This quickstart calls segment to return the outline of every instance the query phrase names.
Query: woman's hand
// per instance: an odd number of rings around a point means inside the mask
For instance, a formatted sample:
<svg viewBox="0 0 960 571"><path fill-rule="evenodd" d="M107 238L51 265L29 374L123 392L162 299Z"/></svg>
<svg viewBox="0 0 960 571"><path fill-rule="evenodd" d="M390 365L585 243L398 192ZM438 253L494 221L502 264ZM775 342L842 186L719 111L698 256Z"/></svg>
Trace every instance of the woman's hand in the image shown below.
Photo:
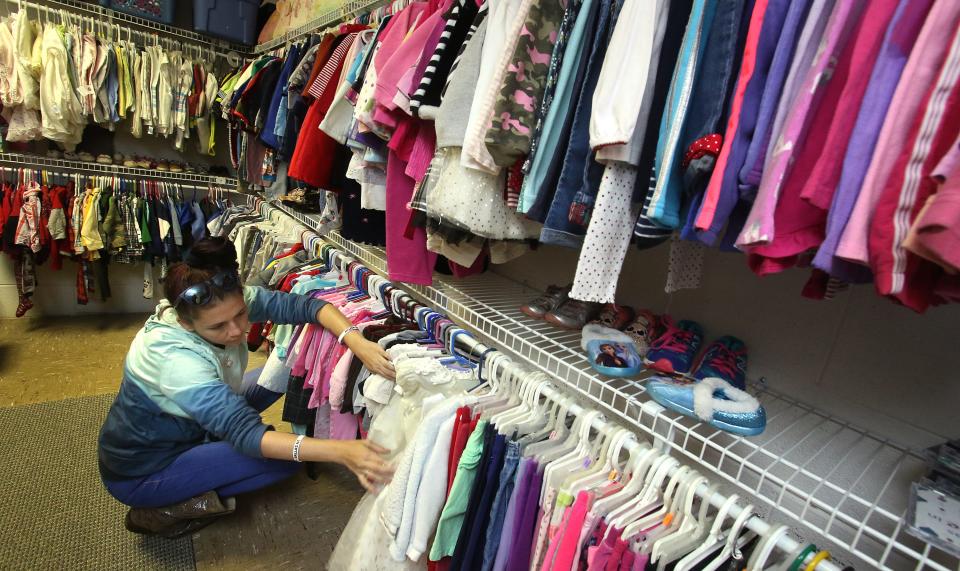
<svg viewBox="0 0 960 571"><path fill-rule="evenodd" d="M358 335L356 343L351 342L350 347L355 356L359 358L371 373L377 374L391 380L395 380L396 374L395 369L390 360L390 356L386 352L378 343L372 342L365 339Z"/></svg>
<svg viewBox="0 0 960 571"><path fill-rule="evenodd" d="M382 457L390 451L368 440L339 441L341 448L338 460L355 474L363 487L369 492L374 493L383 485L389 482L393 474L393 470Z"/></svg>

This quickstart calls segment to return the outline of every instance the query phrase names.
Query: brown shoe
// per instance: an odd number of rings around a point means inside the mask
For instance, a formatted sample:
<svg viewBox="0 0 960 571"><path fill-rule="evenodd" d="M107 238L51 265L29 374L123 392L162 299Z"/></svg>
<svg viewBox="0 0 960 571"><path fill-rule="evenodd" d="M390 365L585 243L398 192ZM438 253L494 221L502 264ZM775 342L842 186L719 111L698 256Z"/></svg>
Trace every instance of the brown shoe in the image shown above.
<svg viewBox="0 0 960 571"><path fill-rule="evenodd" d="M212 491L173 505L156 508L132 508L126 513L125 526L130 532L157 535L172 539L190 533L208 525L220 517L233 513L236 507L235 498L220 499L216 492Z"/></svg>

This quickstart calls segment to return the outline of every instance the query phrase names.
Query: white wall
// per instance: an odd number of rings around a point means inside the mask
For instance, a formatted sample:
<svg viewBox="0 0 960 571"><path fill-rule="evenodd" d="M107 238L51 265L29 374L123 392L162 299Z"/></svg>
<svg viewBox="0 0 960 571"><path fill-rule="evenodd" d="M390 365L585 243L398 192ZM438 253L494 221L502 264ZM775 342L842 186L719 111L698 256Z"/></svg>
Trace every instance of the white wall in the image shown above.
<svg viewBox="0 0 960 571"><path fill-rule="evenodd" d="M69 260L64 260L64 267L59 271L51 270L48 264L38 269L38 287L33 299L34 307L28 312L27 317L36 317L42 315L72 315L126 313L147 313L153 310L157 302L152 299L145 299L141 296L143 279L143 263L132 266L123 264L110 264L109 269L109 278L112 296L107 302L100 301L99 292L92 295L87 305L77 305L75 286L77 263ZM13 318L19 301L13 270L13 263L7 255L0 255L0 318ZM155 289L155 293L159 295L161 291Z"/></svg>
<svg viewBox="0 0 960 571"><path fill-rule="evenodd" d="M711 251L706 255L702 288L669 295L664 293L669 245L664 245L645 253L631 247L618 287L618 303L670 313L677 319L694 319L704 327L707 341L728 333L743 338L749 346L749 377L764 377L772 387L908 445L927 446L948 437L960 437L960 415L956 412L960 398L960 306L933 308L921 316L876 295L871 286L859 286L831 301L810 301L798 295L808 276L808 270L797 270L761 279L748 270L744 255ZM578 253L570 249L548 246L508 264L494 267L496 272L543 290L548 284L567 284L573 279Z"/></svg>

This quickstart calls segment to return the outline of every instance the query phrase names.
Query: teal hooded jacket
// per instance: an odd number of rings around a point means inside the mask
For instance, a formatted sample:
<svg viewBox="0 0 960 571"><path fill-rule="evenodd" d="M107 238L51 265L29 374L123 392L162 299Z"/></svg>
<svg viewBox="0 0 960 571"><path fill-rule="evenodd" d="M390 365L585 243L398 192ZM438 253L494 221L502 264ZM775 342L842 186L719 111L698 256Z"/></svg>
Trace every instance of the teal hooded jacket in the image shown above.
<svg viewBox="0 0 960 571"><path fill-rule="evenodd" d="M98 457L103 479L116 480L146 476L163 469L184 451L208 441L228 441L239 451L249 456L261 457L260 442L265 431L270 429L239 392L248 358L246 344L230 347L216 346L179 326L176 311L164 299L136 336L125 359L121 387L100 431ZM247 286L243 291L251 322L271 321L276 324L315 323L318 312L327 303L322 300Z"/></svg>

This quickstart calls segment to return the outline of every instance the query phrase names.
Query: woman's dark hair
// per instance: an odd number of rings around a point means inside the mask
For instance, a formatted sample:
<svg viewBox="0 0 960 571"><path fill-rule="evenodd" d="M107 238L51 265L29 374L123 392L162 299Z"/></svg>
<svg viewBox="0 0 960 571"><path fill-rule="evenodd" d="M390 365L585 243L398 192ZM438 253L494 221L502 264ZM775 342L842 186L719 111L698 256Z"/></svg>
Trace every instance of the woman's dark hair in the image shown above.
<svg viewBox="0 0 960 571"><path fill-rule="evenodd" d="M236 251L232 243L223 237L214 237L198 240L184 256L183 261L171 265L164 280L164 291L166 299L172 304L176 304L179 297L187 288L207 281L219 273L226 272L237 273L239 268ZM186 303L182 303L177 307L178 315L184 319L191 320L196 317L201 307ZM217 300L222 299L228 293L211 285L212 291Z"/></svg>

